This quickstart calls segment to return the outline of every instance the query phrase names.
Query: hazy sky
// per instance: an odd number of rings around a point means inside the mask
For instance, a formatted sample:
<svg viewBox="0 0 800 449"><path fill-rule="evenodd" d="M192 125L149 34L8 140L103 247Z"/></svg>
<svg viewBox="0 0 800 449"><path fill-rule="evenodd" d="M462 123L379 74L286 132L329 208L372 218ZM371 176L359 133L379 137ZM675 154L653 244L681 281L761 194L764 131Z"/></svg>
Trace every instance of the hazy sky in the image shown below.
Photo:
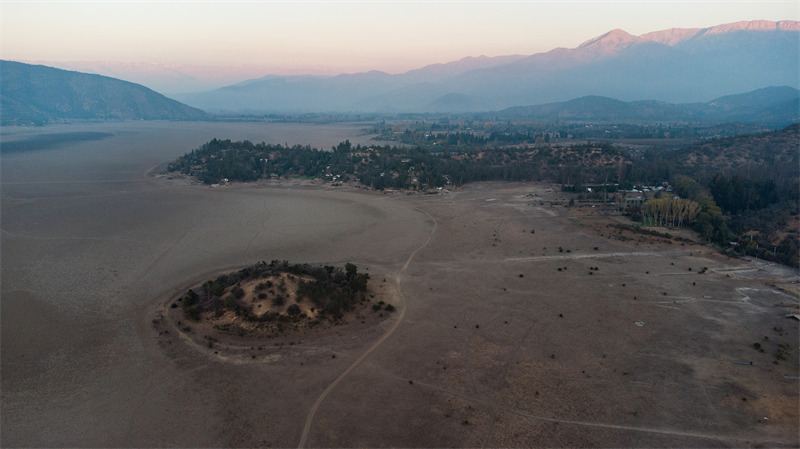
<svg viewBox="0 0 800 449"><path fill-rule="evenodd" d="M617 27L636 35L668 28L700 28L743 20L800 20L800 1L782 1L490 1L121 1L0 1L2 59L52 61L110 61L213 65L252 64L282 67L326 67L339 71L381 70L396 73L434 63L481 55L532 54L558 47L572 47Z"/></svg>

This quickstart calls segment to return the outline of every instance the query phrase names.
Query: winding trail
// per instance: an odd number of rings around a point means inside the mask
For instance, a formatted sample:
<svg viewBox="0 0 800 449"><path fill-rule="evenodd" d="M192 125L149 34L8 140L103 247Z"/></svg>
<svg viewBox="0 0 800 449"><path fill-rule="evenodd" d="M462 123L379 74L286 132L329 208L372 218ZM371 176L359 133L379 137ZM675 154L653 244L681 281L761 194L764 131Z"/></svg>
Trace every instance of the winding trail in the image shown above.
<svg viewBox="0 0 800 449"><path fill-rule="evenodd" d="M370 347L332 382L322 393L318 398L309 411L298 446L298 448L304 448L316 413L320 405L331 391L354 369L368 356L391 336L399 326L403 319L406 311L406 301L400 289L401 276L406 272L412 260L418 252L425 248L430 242L437 228L437 222L428 212L421 209L416 209L425 213L433 223L433 227L425 242L411 253L399 271L395 274L394 281L394 290L393 295L400 311L393 325Z"/></svg>

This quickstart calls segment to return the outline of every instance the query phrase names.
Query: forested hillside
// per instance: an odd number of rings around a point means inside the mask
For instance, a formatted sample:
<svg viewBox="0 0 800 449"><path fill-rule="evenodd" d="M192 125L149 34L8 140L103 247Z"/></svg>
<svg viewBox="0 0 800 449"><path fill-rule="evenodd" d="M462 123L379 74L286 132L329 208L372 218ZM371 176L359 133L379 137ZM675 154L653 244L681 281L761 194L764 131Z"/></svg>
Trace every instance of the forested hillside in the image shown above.
<svg viewBox="0 0 800 449"><path fill-rule="evenodd" d="M716 238L718 243L724 245L734 242L733 251L779 261L789 265L798 266L800 256L798 236L800 227L800 124L794 124L782 130L756 135L750 135L712 140L687 147L670 153L668 159L674 178L682 180L684 186L692 185L692 189L684 189L683 195L711 196L721 210L730 234Z"/></svg>

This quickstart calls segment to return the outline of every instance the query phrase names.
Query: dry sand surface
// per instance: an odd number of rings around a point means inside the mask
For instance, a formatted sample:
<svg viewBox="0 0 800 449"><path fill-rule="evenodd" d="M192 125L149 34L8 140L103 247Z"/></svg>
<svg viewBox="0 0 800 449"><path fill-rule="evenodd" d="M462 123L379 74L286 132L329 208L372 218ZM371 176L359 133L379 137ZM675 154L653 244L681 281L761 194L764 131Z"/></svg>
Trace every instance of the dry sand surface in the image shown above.
<svg viewBox="0 0 800 449"><path fill-rule="evenodd" d="M2 446L274 447L537 447L798 447L798 322L783 315L798 312L797 273L760 262L729 259L702 245L639 235L608 226L617 220L594 208L566 208L562 196L538 184L477 184L439 195L382 194L293 183L242 185L215 189L146 175L149 170L214 137L295 144L332 145L344 138L363 139L357 127L306 128L300 125L132 123L3 130L4 142L45 132L106 131L111 137L2 156L1 440ZM291 334L215 353L162 318L163 305L215 274L271 259L340 265L350 261L372 276L371 285L398 308L386 318L357 319L321 332Z"/></svg>

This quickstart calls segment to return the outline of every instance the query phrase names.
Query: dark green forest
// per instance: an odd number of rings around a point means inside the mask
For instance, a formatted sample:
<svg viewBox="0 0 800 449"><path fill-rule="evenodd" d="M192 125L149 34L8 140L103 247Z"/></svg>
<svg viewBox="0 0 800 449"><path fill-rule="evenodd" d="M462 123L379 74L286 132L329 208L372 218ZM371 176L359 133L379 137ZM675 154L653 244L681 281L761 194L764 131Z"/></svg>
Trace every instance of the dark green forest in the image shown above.
<svg viewBox="0 0 800 449"><path fill-rule="evenodd" d="M354 146L348 141L340 143L330 151L324 151L305 146L288 146L214 139L171 163L167 170L193 176L205 184L219 183L223 180L247 182L274 177L303 177L315 179L357 182L365 186L379 190L387 188L421 190L480 181L537 181L550 180L571 185L615 181L621 171L627 173L632 156L608 143L579 145L567 147L489 147L465 148L463 143L436 149L402 146Z"/></svg>

